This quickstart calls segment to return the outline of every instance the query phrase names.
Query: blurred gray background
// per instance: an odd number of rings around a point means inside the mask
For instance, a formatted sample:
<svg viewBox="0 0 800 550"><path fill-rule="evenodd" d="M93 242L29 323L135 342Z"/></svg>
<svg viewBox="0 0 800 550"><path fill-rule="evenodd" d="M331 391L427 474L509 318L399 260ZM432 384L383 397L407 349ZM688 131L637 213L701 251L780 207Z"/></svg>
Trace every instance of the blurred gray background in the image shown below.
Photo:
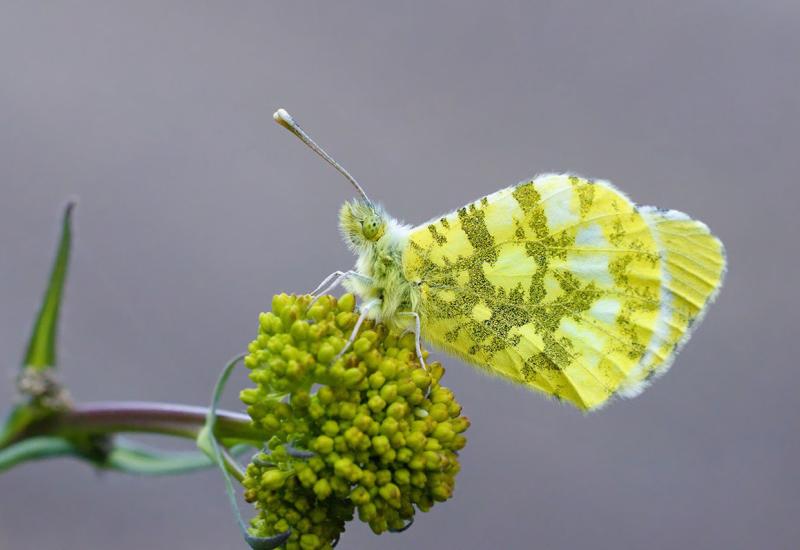
<svg viewBox="0 0 800 550"><path fill-rule="evenodd" d="M683 210L708 223L727 245L731 262L727 286L670 373L639 397L587 417L519 388L485 378L451 358L446 378L473 422L454 499L419 517L408 533L378 537L356 521L343 537L342 548L728 549L797 547L800 536L798 412L798 192L800 117L800 4L794 1L733 2L729 0L473 2L198 2L0 1L0 345L4 358L0 389L2 410L13 402L12 380L51 260L61 208L69 197L79 197L75 247L61 331L61 374L77 399L150 399L205 404L223 362L254 337L258 315L276 291L309 291L325 275L354 261L336 232L337 208L353 194L342 178L271 120L274 109L284 106L397 217L415 224L537 173L566 170L613 181L638 202ZM162 480L97 474L83 463L63 460L23 466L0 477L0 549L243 548L215 472ZM237 408L235 387L225 403Z"/></svg>

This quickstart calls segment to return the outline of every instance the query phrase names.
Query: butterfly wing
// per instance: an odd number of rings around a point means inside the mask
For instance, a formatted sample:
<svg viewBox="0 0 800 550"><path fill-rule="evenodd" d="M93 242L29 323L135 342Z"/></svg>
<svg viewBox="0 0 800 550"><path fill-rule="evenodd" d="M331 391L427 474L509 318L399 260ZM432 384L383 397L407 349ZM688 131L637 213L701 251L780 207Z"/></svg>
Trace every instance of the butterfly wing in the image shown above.
<svg viewBox="0 0 800 550"><path fill-rule="evenodd" d="M676 212L639 208L608 183L566 175L546 175L493 194L413 230L403 255L404 276L419 286L423 337L437 346L489 372L570 402L582 410L596 409L615 394L635 395L653 375L663 372L720 285L725 262L722 246L704 225Z"/></svg>
<svg viewBox="0 0 800 550"><path fill-rule="evenodd" d="M649 226L659 248L662 275L660 316L646 354L624 388L627 396L637 395L645 387L647 381L667 371L677 353L688 340L693 330L702 319L707 305L715 299L722 284L726 269L725 250L720 240L711 234L707 226L681 212L642 206L639 211Z"/></svg>

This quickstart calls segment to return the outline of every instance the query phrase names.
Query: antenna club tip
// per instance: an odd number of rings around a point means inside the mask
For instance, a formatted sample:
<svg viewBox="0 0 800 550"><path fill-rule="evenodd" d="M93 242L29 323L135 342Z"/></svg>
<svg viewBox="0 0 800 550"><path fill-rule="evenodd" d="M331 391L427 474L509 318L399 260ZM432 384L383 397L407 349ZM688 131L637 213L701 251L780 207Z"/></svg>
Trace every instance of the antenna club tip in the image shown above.
<svg viewBox="0 0 800 550"><path fill-rule="evenodd" d="M274 120L279 124L287 128L290 128L296 125L291 115L283 108L279 108L273 115Z"/></svg>

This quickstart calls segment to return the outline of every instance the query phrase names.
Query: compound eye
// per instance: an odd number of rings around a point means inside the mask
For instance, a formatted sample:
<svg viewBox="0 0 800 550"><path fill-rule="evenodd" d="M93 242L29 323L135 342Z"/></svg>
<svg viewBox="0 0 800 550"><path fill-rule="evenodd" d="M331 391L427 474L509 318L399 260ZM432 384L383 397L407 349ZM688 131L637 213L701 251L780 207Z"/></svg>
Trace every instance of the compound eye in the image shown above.
<svg viewBox="0 0 800 550"><path fill-rule="evenodd" d="M362 230L364 238L370 241L377 240L381 236L382 232L382 225L378 219L374 218L370 218L362 222Z"/></svg>

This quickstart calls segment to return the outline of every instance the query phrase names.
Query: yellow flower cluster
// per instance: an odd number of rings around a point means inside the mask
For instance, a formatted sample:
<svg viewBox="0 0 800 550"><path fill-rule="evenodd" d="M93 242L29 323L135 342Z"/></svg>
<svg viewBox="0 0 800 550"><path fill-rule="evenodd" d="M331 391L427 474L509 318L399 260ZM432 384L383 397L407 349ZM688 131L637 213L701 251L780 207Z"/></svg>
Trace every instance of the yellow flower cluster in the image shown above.
<svg viewBox="0 0 800 550"><path fill-rule="evenodd" d="M361 520L368 523L375 533L405 529L413 519L415 510L428 511L435 502L450 499L459 467L457 452L467 444L463 432L470 426L452 392L439 384L445 369L435 361L423 370L416 355L414 337L368 321L363 324L353 344L339 357L358 319L353 295L323 296L312 304L311 296L289 296L284 294L273 297L272 312L261 314L258 337L250 344L245 362L256 387L243 390L240 396L256 426L262 428L269 446L248 465L244 482L245 498L260 510L251 527L254 536L270 536L291 530L286 549L331 549L356 511Z"/></svg>

